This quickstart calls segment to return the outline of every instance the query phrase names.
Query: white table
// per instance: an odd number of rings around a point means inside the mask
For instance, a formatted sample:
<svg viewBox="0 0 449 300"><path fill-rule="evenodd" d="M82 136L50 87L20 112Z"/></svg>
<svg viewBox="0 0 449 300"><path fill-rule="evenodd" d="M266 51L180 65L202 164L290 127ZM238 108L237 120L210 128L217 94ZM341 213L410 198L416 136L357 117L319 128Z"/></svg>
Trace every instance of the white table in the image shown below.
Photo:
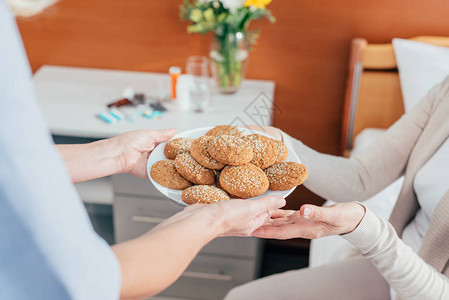
<svg viewBox="0 0 449 300"><path fill-rule="evenodd" d="M168 112L164 113L159 117L153 119L139 118L133 123L126 121L114 124L108 124L97 118L97 114L106 110L106 104L121 98L123 90L128 87L151 96L160 97L167 95L170 87L168 74L93 69L55 66L43 66L35 74L33 79L37 98L42 109L47 126L54 135L88 138L105 138L114 136L127 131L143 128L160 129L176 127L179 132L197 127L210 126L220 124L232 124L239 125L250 124L271 125L271 119L272 100L274 96L275 85L273 81L255 80L245 80L237 93L232 95L224 95L212 92L211 97L211 106L205 113L199 113L182 111L177 108L176 101L167 103ZM104 204L112 203L112 188L108 177L91 182L76 184L84 202Z"/></svg>
<svg viewBox="0 0 449 300"><path fill-rule="evenodd" d="M33 79L37 97L42 108L46 122L52 133L56 135L96 138L110 137L128 131L142 128L161 129L175 127L180 131L219 124L251 124L270 125L272 102L275 86L274 81L252 80L245 80L237 93L232 95L225 95L212 92L211 98L212 106L204 113L187 112L179 110L176 105L176 101L166 104L169 110L158 118L152 119L139 118L136 122L122 122L114 124L108 124L95 117L97 114L106 110L106 104L120 98L125 87L131 87L137 92L143 92L148 95L158 97L166 95L169 90L169 78L168 74L104 70L66 67L44 66L36 72ZM257 109L264 115L262 119L258 116L252 116L246 112Z"/></svg>

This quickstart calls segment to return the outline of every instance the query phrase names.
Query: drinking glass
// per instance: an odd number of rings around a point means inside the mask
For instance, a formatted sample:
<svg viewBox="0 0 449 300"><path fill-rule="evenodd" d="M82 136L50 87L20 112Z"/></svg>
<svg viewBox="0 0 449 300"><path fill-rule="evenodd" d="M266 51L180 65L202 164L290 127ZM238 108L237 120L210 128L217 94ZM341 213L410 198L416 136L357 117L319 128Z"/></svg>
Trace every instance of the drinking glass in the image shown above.
<svg viewBox="0 0 449 300"><path fill-rule="evenodd" d="M192 109L196 112L203 112L206 107L210 104L210 89L209 82L210 84L209 69L209 61L207 57L203 56L192 56L187 59L186 68L186 73L192 76L193 80L190 90L190 102Z"/></svg>

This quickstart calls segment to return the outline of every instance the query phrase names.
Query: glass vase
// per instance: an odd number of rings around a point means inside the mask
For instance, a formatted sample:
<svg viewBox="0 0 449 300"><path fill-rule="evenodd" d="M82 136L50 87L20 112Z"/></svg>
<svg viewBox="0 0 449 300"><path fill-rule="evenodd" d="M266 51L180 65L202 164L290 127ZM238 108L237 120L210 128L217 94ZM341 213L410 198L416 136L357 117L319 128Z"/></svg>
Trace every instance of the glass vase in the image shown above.
<svg viewBox="0 0 449 300"><path fill-rule="evenodd" d="M244 33L240 32L231 32L223 36L215 35L214 40L210 54L212 74L214 78L218 89L221 93L230 94L235 93L239 88L245 76L248 62L249 51Z"/></svg>

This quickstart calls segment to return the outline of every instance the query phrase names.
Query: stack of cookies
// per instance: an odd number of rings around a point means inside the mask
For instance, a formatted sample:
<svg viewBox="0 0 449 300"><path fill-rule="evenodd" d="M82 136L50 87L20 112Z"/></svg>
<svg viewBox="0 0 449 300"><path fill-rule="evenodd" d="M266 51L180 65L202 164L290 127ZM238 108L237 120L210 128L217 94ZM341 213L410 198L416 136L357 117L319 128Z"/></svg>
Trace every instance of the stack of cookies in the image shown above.
<svg viewBox="0 0 449 300"><path fill-rule="evenodd" d="M252 134L244 136L238 128L228 125L221 125L210 130L203 136L196 139L186 138L176 138L168 142L163 150L167 159L155 163L152 167L150 174L155 181L164 186L172 189L183 190L182 199L186 204L203 203L207 204L235 198L245 199L255 197L265 193L268 189L277 191L288 190L303 183L308 176L308 172L304 165L294 162L285 162L288 155L288 149L282 141L272 139L260 134Z"/></svg>

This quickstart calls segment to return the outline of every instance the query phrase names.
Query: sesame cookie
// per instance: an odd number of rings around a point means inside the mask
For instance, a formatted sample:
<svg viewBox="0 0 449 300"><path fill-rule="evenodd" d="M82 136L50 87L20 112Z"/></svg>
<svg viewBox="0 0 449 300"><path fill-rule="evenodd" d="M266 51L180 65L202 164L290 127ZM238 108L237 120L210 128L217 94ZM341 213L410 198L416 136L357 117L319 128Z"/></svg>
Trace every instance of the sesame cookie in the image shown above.
<svg viewBox="0 0 449 300"><path fill-rule="evenodd" d="M242 132L237 128L231 125L219 125L221 126L217 126L208 131L205 135L208 136L231 135L234 136L239 137L243 136Z"/></svg>
<svg viewBox="0 0 449 300"><path fill-rule="evenodd" d="M219 179L219 178L221 174L221 172L218 173L220 174L217 174L215 186L220 189L224 191L230 196L231 196L228 192L224 190L224 189L221 185Z"/></svg>
<svg viewBox="0 0 449 300"><path fill-rule="evenodd" d="M299 163L293 162L285 162L283 163L277 163L266 169L265 172L268 178L270 184L269 188L276 191L287 190L302 184L308 176L308 172L305 166Z"/></svg>
<svg viewBox="0 0 449 300"><path fill-rule="evenodd" d="M216 187L208 185L196 185L185 189L182 193L182 199L185 203L190 204L200 203L205 204L209 204L218 202L231 199L226 193L226 192Z"/></svg>
<svg viewBox="0 0 449 300"><path fill-rule="evenodd" d="M175 158L178 154L187 153L190 151L191 144L193 140L192 138L180 137L169 141L165 146L164 151L165 156L169 159L175 159Z"/></svg>
<svg viewBox="0 0 449 300"><path fill-rule="evenodd" d="M216 181L216 187L223 191L232 199L243 199L239 197L238 197L227 192L221 185L219 179L220 176L218 174Z"/></svg>
<svg viewBox="0 0 449 300"><path fill-rule="evenodd" d="M192 186L192 183L187 180L179 174L176 170L174 166L174 160L163 160L155 163L153 165L150 172L150 176L158 183L168 188L179 190L182 190L188 187Z"/></svg>
<svg viewBox="0 0 449 300"><path fill-rule="evenodd" d="M251 163L262 169L264 169L274 164L278 156L278 152L276 144L273 140L263 135L257 134L251 134L242 138L250 144L253 150L253 157Z"/></svg>
<svg viewBox="0 0 449 300"><path fill-rule="evenodd" d="M280 140L274 140L274 141L276 144L278 152L278 156L277 157L275 163L278 163L285 162L288 156L288 149L286 145Z"/></svg>
<svg viewBox="0 0 449 300"><path fill-rule="evenodd" d="M241 165L250 162L253 157L253 150L251 146L246 142L243 139L228 135L220 135L210 140L207 145L207 150L211 157L220 162L227 165Z"/></svg>
<svg viewBox="0 0 449 300"><path fill-rule="evenodd" d="M211 185L215 183L215 172L212 170L206 168L201 165L192 157L190 153L184 153L176 156L174 163L176 170L185 178L195 184Z"/></svg>
<svg viewBox="0 0 449 300"><path fill-rule="evenodd" d="M219 162L211 157L207 150L207 145L211 139L215 138L212 136L203 136L198 138L193 141L191 145L190 152L192 156L198 163L207 168L211 169L220 170L224 168L225 164Z"/></svg>
<svg viewBox="0 0 449 300"><path fill-rule="evenodd" d="M220 185L226 191L232 195L245 199L258 196L266 192L269 186L268 178L264 172L259 168L252 164L248 163L243 165L235 166L228 166L224 168L219 177Z"/></svg>

